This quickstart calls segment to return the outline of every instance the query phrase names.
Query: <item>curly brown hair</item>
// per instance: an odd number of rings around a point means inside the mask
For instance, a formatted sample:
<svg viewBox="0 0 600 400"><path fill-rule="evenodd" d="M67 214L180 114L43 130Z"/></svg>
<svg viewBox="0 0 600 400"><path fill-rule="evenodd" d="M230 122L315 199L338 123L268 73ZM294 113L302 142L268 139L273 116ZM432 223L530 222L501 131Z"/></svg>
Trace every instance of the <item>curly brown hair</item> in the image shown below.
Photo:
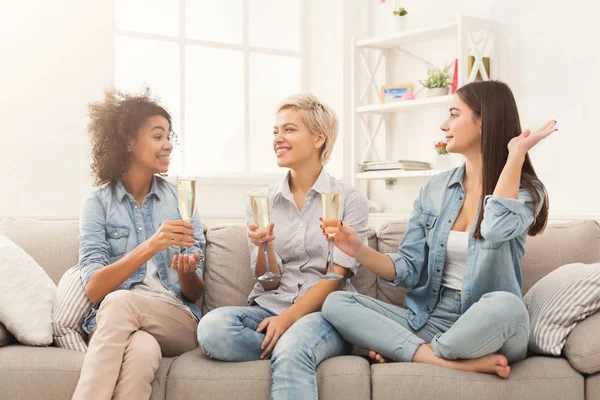
<svg viewBox="0 0 600 400"><path fill-rule="evenodd" d="M106 90L104 101L91 103L88 108L91 120L88 126L88 130L91 136L92 152L92 174L95 178L94 184L98 186L107 183L114 185L118 178L129 168L129 155L127 151L127 145L130 140L136 137L138 130L148 118L159 115L167 119L171 133L171 140L175 140L174 134L171 129L172 125L172 118L169 112L154 99L149 88L144 88L140 93L134 94L128 93L114 89Z"/></svg>

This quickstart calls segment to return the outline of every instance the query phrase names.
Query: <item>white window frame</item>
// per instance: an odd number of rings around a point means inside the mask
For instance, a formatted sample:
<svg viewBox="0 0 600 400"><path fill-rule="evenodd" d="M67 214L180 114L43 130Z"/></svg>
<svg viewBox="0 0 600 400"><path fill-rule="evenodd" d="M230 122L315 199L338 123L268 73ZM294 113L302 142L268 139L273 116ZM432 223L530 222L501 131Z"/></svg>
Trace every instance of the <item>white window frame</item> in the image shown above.
<svg viewBox="0 0 600 400"><path fill-rule="evenodd" d="M182 156L183 169L198 176L199 184L244 185L250 186L261 185L273 183L274 179L280 178L284 174L259 174L250 172L250 143L249 86L249 59L250 53L291 57L299 58L301 72L300 81L301 91L307 91L307 33L308 27L307 14L307 1L299 0L299 27L300 51L294 51L264 48L249 45L249 11L248 4L250 0L242 0L242 44L233 44L186 38L186 0L179 0L179 31L177 37L155 34L135 32L115 29L114 37L126 37L174 43L179 43L180 101L180 108L179 113L180 129L177 133L180 144L179 151ZM186 132L185 127L186 119L185 110L186 100L185 81L186 65L186 45L195 45L226 50L233 50L242 52L244 59L244 108L245 112L244 125L245 161L244 172L228 173L209 173L199 174L195 171L188 169L187 157L190 152L181 150L186 148Z"/></svg>

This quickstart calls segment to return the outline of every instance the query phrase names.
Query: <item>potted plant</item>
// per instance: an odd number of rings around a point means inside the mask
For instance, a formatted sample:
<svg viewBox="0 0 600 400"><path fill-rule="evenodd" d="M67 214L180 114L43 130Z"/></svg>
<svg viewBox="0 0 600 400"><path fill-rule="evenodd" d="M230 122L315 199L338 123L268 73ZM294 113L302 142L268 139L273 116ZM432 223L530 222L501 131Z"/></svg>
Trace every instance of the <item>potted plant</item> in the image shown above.
<svg viewBox="0 0 600 400"><path fill-rule="evenodd" d="M434 148L437 152L436 159L434 164L436 169L445 170L451 168L451 161L450 156L446 148L447 142L443 141L434 142Z"/></svg>
<svg viewBox="0 0 600 400"><path fill-rule="evenodd" d="M427 79L424 81L419 81L424 87L428 89L427 92L428 97L431 97L447 95L449 90L450 78L449 71L450 65L444 67L444 69L432 68L428 69Z"/></svg>
<svg viewBox="0 0 600 400"><path fill-rule="evenodd" d="M408 14L407 10L399 5L399 0L394 0L392 13L388 17L389 25L393 31L400 31L404 30L405 26L406 16ZM387 0L380 0L380 3L385 3Z"/></svg>

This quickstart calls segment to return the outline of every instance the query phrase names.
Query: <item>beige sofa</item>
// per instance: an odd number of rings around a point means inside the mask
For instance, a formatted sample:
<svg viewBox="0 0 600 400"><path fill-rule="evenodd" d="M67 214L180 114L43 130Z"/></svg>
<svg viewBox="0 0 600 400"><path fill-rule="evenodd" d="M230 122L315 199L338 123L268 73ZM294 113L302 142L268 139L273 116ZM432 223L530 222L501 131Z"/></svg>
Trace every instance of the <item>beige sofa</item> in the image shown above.
<svg viewBox="0 0 600 400"><path fill-rule="evenodd" d="M600 399L600 373L584 374L600 370L600 314L596 314L577 326L568 339L566 356L561 358L533 356L513 366L510 379L504 380L490 375L461 372L434 366L409 363L398 363L371 366L364 358L355 355L333 358L322 363L318 368L319 398L324 399L517 399ZM198 348L179 357L163 359L153 384L152 399L269 399L270 377L269 361L225 363L211 360ZM51 399L68 399L74 391L84 354L53 347L44 348L28 347L15 343L0 325L0 399L20 400ZM254 282L248 267L249 259L244 228L240 226L217 226L208 230L205 273L206 289L200 305L204 313L218 307L229 305L243 305ZM573 262L600 262L600 225L592 220L552 225L543 235L529 239L523 264L525 292L538 280L558 266ZM48 273L57 284L63 272L77 262L78 221L47 222L7 218L0 222L0 232L25 249ZM402 304L405 290L390 287L381 283L363 267L353 281L360 292L391 303ZM377 232L371 231L369 245L383 252L395 252L406 226L404 222L389 222Z"/></svg>

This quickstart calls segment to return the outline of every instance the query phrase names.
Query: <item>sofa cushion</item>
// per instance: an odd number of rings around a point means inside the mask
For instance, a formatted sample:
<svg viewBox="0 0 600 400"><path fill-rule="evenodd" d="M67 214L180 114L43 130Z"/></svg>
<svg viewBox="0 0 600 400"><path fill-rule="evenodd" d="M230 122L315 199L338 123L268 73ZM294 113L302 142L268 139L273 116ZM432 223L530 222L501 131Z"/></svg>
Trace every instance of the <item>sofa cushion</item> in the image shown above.
<svg viewBox="0 0 600 400"><path fill-rule="evenodd" d="M78 262L78 239L79 229L78 220L52 221L42 221L27 219L4 218L0 223L0 235L6 236L29 254L46 272L57 285L64 272Z"/></svg>
<svg viewBox="0 0 600 400"><path fill-rule="evenodd" d="M371 398L371 378L370 363L363 358L349 355L331 358L326 360L319 365L317 369L318 389L318 399L324 399L364 400Z"/></svg>
<svg viewBox="0 0 600 400"><path fill-rule="evenodd" d="M26 252L13 242L4 236L0 235L0 295L0 320L20 343L38 346L48 345L52 343L52 311L57 289L55 284L41 267Z"/></svg>
<svg viewBox="0 0 600 400"><path fill-rule="evenodd" d="M564 352L573 367L582 373L590 374L600 372L600 311L595 314L587 318L575 326L568 337L564 348ZM600 392L597 397L600 399Z"/></svg>
<svg viewBox="0 0 600 400"><path fill-rule="evenodd" d="M15 342L16 340L12 334L8 331L4 325L0 323L0 347L4 346L11 343Z"/></svg>
<svg viewBox="0 0 600 400"><path fill-rule="evenodd" d="M250 266L250 258L247 240L246 229L243 225L216 225L208 230L207 235L206 258L204 273L205 282L203 312L204 314L216 308L226 306L240 306L247 305L247 298L254 284L254 280Z"/></svg>
<svg viewBox="0 0 600 400"><path fill-rule="evenodd" d="M572 368L566 360L560 358L540 357L532 357L512 366L510 377L506 380L493 375L459 371L439 366L411 363L395 363L372 366L372 400L397 398L399 393L407 393L411 399L451 399L472 400L519 399L543 400L584 399L584 378Z"/></svg>
<svg viewBox="0 0 600 400"><path fill-rule="evenodd" d="M585 399L590 400L596 400L600 399L600 373L595 373L597 374L591 375L586 377L585 392Z"/></svg>
<svg viewBox="0 0 600 400"><path fill-rule="evenodd" d="M93 305L86 296L80 273L79 265L75 265L66 272L62 277L59 283L55 302L52 313L53 333L54 344L58 347L65 348L71 350L83 352L87 352L87 345L86 343L87 335L82 327L84 319L89 313Z"/></svg>
<svg viewBox="0 0 600 400"><path fill-rule="evenodd" d="M159 369L156 371L154 380L152 382L152 392L149 400L162 400L166 399L167 385L167 377L173 362L175 361L176 357L163 357L159 365Z"/></svg>
<svg viewBox="0 0 600 400"><path fill-rule="evenodd" d="M528 310L531 328L529 340L529 350L534 353L553 355L557 356L561 354L568 335L581 320L593 314L600 309L600 264L567 264L551 272L536 283L528 292L523 299Z"/></svg>
<svg viewBox="0 0 600 400"><path fill-rule="evenodd" d="M399 248L399 244L407 228L407 224L406 221L392 221L384 224L380 229L377 235L377 241L378 251L382 253L397 253ZM377 282L377 293L376 298L382 301L400 306L403 306L405 296L408 291L409 290L401 287L393 287L378 279Z"/></svg>
<svg viewBox="0 0 600 400"><path fill-rule="evenodd" d="M11 345L0 348L0 386L2 390L0 398L15 400L32 400L36 399L51 400L70 399L74 393L79 377L85 354L60 348L52 347L41 348L18 345ZM152 394L149 400L165 400L167 374L174 359L165 357L161 361L159 368L152 383Z"/></svg>
<svg viewBox="0 0 600 400"><path fill-rule="evenodd" d="M223 399L243 399L248 400L269 398L270 390L270 361L257 361L233 363L212 360L205 355L200 347L176 358L171 367L167 380L168 393L166 398L182 400Z"/></svg>
<svg viewBox="0 0 600 400"><path fill-rule="evenodd" d="M248 400L270 398L270 364L269 360L233 363L217 361L207 357L200 347L179 357L173 362L167 381L167 398L182 400L219 399L243 399ZM362 358L353 356L344 356L330 359L323 362L317 369L319 399L351 399L361 400L370 398L370 371L368 362Z"/></svg>
<svg viewBox="0 0 600 400"><path fill-rule="evenodd" d="M538 280L562 265L573 263L581 263L588 264L600 262L600 223L593 221L575 221L550 224L542 234L527 238L526 247L526 253L522 260L523 284L523 295L527 292Z"/></svg>
<svg viewBox="0 0 600 400"><path fill-rule="evenodd" d="M0 348L0 387L2 391L0 397L13 400L48 399L68 399L72 396L79 378L80 372L84 357L83 353L52 347L41 348L18 345L11 345Z"/></svg>

